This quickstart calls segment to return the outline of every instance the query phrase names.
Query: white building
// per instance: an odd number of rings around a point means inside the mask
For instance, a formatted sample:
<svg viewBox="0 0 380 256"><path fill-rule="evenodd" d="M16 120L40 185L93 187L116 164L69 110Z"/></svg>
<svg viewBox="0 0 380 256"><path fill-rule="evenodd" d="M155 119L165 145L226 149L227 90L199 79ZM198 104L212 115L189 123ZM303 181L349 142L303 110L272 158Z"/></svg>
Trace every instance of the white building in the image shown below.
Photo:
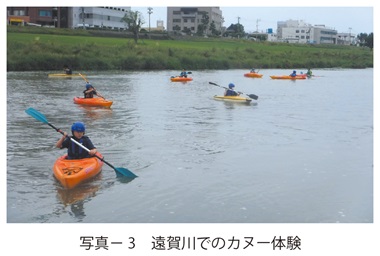
<svg viewBox="0 0 380 256"><path fill-rule="evenodd" d="M302 43L325 44L337 44L337 32L335 29L329 28L324 25L315 25L313 26L301 20L290 20L286 21L279 21L277 24L277 37L278 41L292 43Z"/></svg>
<svg viewBox="0 0 380 256"><path fill-rule="evenodd" d="M114 29L118 30L121 29L125 29L125 22L120 21L125 15L129 11L131 11L131 7L71 7L69 13L69 19L71 22L69 25L70 28L81 28L85 27L92 28L101 28Z"/></svg>

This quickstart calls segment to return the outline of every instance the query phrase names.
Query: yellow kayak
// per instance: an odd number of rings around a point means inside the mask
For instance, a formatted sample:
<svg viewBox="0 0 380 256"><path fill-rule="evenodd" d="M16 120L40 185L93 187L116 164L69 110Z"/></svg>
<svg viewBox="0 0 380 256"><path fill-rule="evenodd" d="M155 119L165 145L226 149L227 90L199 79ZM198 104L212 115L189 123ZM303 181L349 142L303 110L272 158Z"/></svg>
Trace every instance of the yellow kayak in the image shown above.
<svg viewBox="0 0 380 256"><path fill-rule="evenodd" d="M78 74L68 74L62 73L59 73L55 74L48 74L48 77L52 77L63 78L80 77L80 75Z"/></svg>
<svg viewBox="0 0 380 256"><path fill-rule="evenodd" d="M215 95L214 98L216 100L226 101L230 102L245 103L249 103L253 100L252 99L239 96L219 96Z"/></svg>

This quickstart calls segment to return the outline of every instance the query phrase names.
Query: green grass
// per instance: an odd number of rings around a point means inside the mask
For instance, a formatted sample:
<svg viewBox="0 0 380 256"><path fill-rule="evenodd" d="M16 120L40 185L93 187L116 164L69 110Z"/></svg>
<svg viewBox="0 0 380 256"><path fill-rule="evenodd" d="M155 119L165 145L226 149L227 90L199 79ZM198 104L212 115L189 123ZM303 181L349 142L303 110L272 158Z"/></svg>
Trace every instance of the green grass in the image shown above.
<svg viewBox="0 0 380 256"><path fill-rule="evenodd" d="M293 69L300 68L362 68L373 67L373 52L368 49L349 46L325 45L310 45L258 42L246 40L211 38L190 38L186 40L158 40L140 39L137 45L133 39L120 32L114 37L91 36L87 31L67 30L51 30L46 33L29 33L22 31L8 30L7 37L7 71L49 70L61 70L64 63L72 66L74 70L151 70L180 69L185 68L189 70L206 69L248 69L252 67L261 68L289 68Z"/></svg>

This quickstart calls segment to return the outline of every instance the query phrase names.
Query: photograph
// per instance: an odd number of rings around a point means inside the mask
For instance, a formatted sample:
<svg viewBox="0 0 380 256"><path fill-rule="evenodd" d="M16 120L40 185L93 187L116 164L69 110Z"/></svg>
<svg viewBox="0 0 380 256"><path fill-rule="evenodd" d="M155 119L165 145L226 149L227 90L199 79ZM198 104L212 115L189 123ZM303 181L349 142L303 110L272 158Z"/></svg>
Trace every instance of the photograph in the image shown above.
<svg viewBox="0 0 380 256"><path fill-rule="evenodd" d="M72 240L57 255L77 254L90 251L107 255L153 255L157 254L210 255L273 255L279 251L317 256L327 248L333 252L372 252L375 248L359 246L374 240L375 220L375 102L374 5L357 6L253 5L199 3L183 6L171 2L161 3L142 2L140 7L129 2L106 6L96 3L85 6L61 4L56 6L6 5L6 70L2 94L4 105L4 190L4 227L1 235L16 246L19 233L33 237L26 242L37 250L33 233L37 228L49 245L38 252L47 256L64 239ZM342 250L337 243L351 241L358 244ZM26 246L15 249L16 253L29 252ZM326 248L317 247L323 234ZM357 234L368 234L357 241Z"/></svg>

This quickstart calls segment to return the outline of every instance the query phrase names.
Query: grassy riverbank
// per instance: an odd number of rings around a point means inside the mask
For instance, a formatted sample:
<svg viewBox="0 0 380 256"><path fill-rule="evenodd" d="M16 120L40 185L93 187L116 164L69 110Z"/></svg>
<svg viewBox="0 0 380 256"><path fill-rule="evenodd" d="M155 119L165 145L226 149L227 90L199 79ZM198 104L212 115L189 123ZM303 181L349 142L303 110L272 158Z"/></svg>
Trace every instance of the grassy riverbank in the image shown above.
<svg viewBox="0 0 380 256"><path fill-rule="evenodd" d="M373 67L373 52L366 48L361 48L350 46L324 45L307 45L263 42L257 42L246 40L207 38L187 38L187 40L173 40L141 39L136 46L132 38L128 38L119 32L119 37L111 37L100 34L96 36L85 31L50 29L51 33L44 33L34 30L32 31L9 29L7 33L7 71L62 70L63 64L69 64L74 70L178 70L184 68L189 70L212 69L250 69L251 67L260 68L295 69L318 68L362 68Z"/></svg>

